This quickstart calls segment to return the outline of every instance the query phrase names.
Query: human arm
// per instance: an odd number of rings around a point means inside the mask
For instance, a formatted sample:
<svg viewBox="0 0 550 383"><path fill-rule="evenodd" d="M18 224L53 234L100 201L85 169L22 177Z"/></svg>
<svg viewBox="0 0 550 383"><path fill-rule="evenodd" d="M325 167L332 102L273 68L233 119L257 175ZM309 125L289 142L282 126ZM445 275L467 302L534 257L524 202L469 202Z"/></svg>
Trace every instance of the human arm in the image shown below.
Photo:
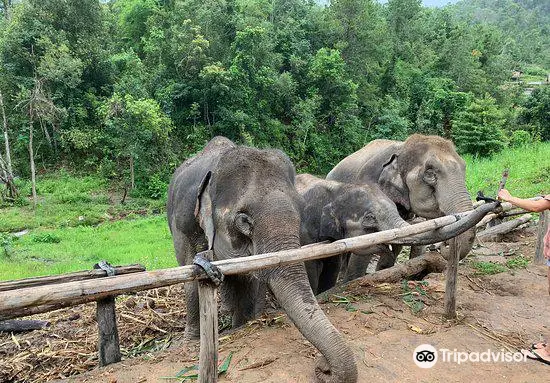
<svg viewBox="0 0 550 383"><path fill-rule="evenodd" d="M516 206L532 212L541 212L545 210L550 209L550 196L546 196L545 198L538 200L533 200L523 199L516 197L512 196L506 189L499 190L498 197L499 199L504 201L509 202Z"/></svg>

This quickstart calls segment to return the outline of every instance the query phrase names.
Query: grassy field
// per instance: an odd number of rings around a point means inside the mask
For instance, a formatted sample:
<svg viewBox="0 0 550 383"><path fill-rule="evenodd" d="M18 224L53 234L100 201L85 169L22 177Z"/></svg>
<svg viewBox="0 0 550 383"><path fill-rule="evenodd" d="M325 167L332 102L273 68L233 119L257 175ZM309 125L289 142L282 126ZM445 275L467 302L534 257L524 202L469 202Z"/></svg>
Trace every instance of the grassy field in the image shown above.
<svg viewBox="0 0 550 383"><path fill-rule="evenodd" d="M40 177L38 182L39 204L34 212L29 205L0 207L0 280L12 279L90 269L98 260L106 260L115 265L141 263L148 269L153 269L177 266L164 212L165 200L130 199L125 205L120 204L120 197L108 189L106 182L94 176L75 177L63 172L58 173ZM506 188L518 196L527 197L550 192L550 143L542 143L519 149L511 149L487 159L467 158L467 186L473 197L479 189L487 195L494 196L504 167L511 170ZM30 231L19 238L10 234L24 229ZM22 185L22 192L29 194L28 185Z"/></svg>
<svg viewBox="0 0 550 383"><path fill-rule="evenodd" d="M464 156L467 163L467 186L471 195L475 196L478 190L482 190L487 196L495 196L502 172L506 167L510 170L506 188L513 194L520 197L531 197L543 193L550 193L550 142L533 144L529 146L513 149L509 149L495 155L491 158L476 158L469 156Z"/></svg>
<svg viewBox="0 0 550 383"><path fill-rule="evenodd" d="M176 266L172 244L164 213L166 200L155 200L131 198L124 204L120 204L120 195L108 190L106 182L94 176L78 177L72 176L63 171L38 178L37 187L39 203L34 211L30 205L0 207L0 280L55 274L89 269L100 260L106 260L115 265L141 263L148 269L153 269ZM22 184L21 192L26 195L30 194L29 184ZM11 234L23 230L28 230L27 234L18 237Z"/></svg>
<svg viewBox="0 0 550 383"><path fill-rule="evenodd" d="M151 217L123 220L92 226L69 227L54 229L36 229L18 239L13 239L0 250L4 253L0 257L0 280L23 278L30 276L56 274L74 271L91 269L94 264L101 260L107 260L113 265L124 265L136 263L141 263L148 269L155 269L177 266L170 235L164 215L158 215Z"/></svg>

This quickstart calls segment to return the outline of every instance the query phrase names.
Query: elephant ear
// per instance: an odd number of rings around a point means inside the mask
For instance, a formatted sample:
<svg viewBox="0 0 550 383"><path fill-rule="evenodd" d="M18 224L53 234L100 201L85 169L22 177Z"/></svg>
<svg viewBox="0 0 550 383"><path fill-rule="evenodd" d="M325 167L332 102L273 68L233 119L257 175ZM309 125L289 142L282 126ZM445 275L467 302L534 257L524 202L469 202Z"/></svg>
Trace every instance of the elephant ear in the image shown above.
<svg viewBox="0 0 550 383"><path fill-rule="evenodd" d="M334 213L333 205L331 203L326 205L325 205L322 211L320 222L319 233L319 240L321 241L329 239L330 240L338 240L343 238L342 228L338 219Z"/></svg>
<svg viewBox="0 0 550 383"><path fill-rule="evenodd" d="M213 208L210 193L210 184L212 173L209 171L204 177L200 184L197 194L195 210L194 214L200 226L204 232L208 242L208 250L212 249L214 241L214 237L215 233L213 215Z"/></svg>
<svg viewBox="0 0 550 383"><path fill-rule="evenodd" d="M378 183L384 192L394 203L402 205L405 209L410 210L410 203L408 189L402 178L398 168L398 155L394 153L391 157L388 162L383 165L383 169L378 180Z"/></svg>

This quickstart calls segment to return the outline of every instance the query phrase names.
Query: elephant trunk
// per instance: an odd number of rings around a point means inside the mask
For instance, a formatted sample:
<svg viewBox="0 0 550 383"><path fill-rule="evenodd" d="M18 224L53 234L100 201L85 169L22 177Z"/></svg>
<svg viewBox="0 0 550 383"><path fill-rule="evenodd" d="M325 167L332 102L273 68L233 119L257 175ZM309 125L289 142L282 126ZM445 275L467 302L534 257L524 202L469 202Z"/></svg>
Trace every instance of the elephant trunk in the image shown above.
<svg viewBox="0 0 550 383"><path fill-rule="evenodd" d="M441 193L439 198L441 211L446 215L448 215L473 210L473 206L471 198L465 186L464 185L465 183L463 179L450 179L448 183L440 186ZM457 248L459 255L459 259L465 258L472 248L475 238L475 226L456 237ZM447 248L442 247L442 256L447 260L449 251Z"/></svg>
<svg viewBox="0 0 550 383"><path fill-rule="evenodd" d="M457 236L465 232L476 225L486 214L494 209L498 206L498 202L492 202L494 203L485 204L475 210L466 217L462 218L456 222L434 231L400 239L390 242L393 244L406 245L410 246L431 244L444 241Z"/></svg>
<svg viewBox="0 0 550 383"><path fill-rule="evenodd" d="M319 350L322 355L315 369L315 382L353 383L357 382L357 368L354 355L342 336L325 315L318 304L308 283L307 277L303 263L287 267L282 267L273 271L268 281L271 290L290 318L305 338Z"/></svg>
<svg viewBox="0 0 550 383"><path fill-rule="evenodd" d="M304 337L318 349L323 356L316 367L315 372L317 382L328 382L355 383L357 379L357 368L353 354L342 336L327 318L317 302L309 283L304 264L300 263L294 265L277 267L277 268L264 271L267 283L277 300ZM260 253L274 252L289 249L296 249L300 247L299 230L299 219L293 219L290 209L279 208L278 212L270 216L271 219L280 217L274 221L279 222L279 226L273 227L273 221L267 222L260 221L256 227L259 236L254 240L255 252Z"/></svg>
<svg viewBox="0 0 550 383"><path fill-rule="evenodd" d="M401 216L395 204L385 198L378 198L378 210L375 212L377 217L382 217L379 220L379 228L381 231L410 226Z"/></svg>

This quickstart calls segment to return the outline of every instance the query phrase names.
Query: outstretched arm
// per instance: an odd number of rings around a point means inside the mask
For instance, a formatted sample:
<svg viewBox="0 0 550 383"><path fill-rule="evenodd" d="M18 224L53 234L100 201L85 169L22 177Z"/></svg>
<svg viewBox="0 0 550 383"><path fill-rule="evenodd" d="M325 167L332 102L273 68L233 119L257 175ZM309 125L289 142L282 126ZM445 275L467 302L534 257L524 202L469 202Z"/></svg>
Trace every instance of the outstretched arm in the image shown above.
<svg viewBox="0 0 550 383"><path fill-rule="evenodd" d="M545 210L550 209L550 196L546 196L545 198L538 200L533 200L523 199L516 197L512 196L506 189L501 189L498 194L498 198L507 202L509 202L516 206L532 212L541 212Z"/></svg>

